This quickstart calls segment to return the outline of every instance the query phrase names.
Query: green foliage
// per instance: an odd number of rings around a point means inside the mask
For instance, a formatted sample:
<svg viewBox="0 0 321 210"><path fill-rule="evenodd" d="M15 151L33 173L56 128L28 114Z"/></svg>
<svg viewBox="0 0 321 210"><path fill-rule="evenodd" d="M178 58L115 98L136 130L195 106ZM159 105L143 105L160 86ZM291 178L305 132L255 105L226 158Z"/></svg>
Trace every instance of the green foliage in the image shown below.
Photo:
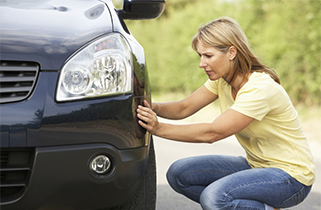
<svg viewBox="0 0 321 210"><path fill-rule="evenodd" d="M168 0L165 13L159 18L155 20L137 21L127 21L128 26L136 38L144 47L153 91L157 93L178 91L185 92L191 92L198 88L206 81L207 77L202 70L198 68L199 58L191 47L191 40L200 25L222 16L230 16L239 22L248 38L256 55L262 59L265 64L275 69L281 79L282 84L288 92L293 102L309 105L314 104L321 104L321 0L315 0L232 0Z"/></svg>

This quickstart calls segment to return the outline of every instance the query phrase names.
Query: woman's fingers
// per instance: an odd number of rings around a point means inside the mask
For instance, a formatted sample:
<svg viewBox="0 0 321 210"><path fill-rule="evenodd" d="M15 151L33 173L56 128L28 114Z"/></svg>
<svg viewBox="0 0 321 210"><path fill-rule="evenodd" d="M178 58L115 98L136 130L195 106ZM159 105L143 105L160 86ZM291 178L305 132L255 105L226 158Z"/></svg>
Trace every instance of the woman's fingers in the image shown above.
<svg viewBox="0 0 321 210"><path fill-rule="evenodd" d="M138 113L138 115L137 115L139 119L143 121L148 124L149 123L151 122L150 118L145 115L141 115L143 114Z"/></svg>
<svg viewBox="0 0 321 210"><path fill-rule="evenodd" d="M151 128L149 125L144 122L140 120L138 122L140 126L149 131Z"/></svg>
<svg viewBox="0 0 321 210"><path fill-rule="evenodd" d="M148 130L153 133L154 132L157 130L158 125L158 121L156 113L152 111L148 102L146 101L144 101L144 103L145 107L140 105L138 107L137 112L137 116L140 120L138 122L142 127Z"/></svg>
<svg viewBox="0 0 321 210"><path fill-rule="evenodd" d="M150 109L142 106L138 106L137 112L138 112L137 114L138 118L147 123L151 122L151 118L153 117Z"/></svg>
<svg viewBox="0 0 321 210"><path fill-rule="evenodd" d="M147 116L152 115L152 112L150 108L147 108L139 105L138 108L138 110L137 110L139 114L143 116Z"/></svg>
<svg viewBox="0 0 321 210"><path fill-rule="evenodd" d="M145 101L143 102L145 107L150 108L151 108L151 107L148 101L147 100L143 100Z"/></svg>

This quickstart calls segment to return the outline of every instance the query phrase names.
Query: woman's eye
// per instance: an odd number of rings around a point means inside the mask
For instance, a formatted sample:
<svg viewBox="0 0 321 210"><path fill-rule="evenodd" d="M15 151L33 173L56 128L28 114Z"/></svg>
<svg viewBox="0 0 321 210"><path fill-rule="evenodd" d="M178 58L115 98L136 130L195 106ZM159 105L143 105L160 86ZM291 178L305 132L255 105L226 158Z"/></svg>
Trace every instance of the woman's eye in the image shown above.
<svg viewBox="0 0 321 210"><path fill-rule="evenodd" d="M210 58L214 55L206 54L199 54L197 55L201 58L202 57Z"/></svg>

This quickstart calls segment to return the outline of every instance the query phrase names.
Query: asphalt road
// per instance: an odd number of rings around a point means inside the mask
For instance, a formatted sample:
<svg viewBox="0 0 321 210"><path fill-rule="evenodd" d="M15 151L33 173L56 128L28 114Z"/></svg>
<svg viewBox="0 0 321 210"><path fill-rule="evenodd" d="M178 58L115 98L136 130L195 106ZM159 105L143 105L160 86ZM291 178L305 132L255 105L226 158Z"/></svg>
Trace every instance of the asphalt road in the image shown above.
<svg viewBox="0 0 321 210"><path fill-rule="evenodd" d="M154 137L154 141L156 154L157 168L157 197L156 210L201 210L200 205L173 191L166 181L166 172L170 165L176 160L186 157L209 154L240 155L244 155L245 153L234 137L229 138L212 144L196 144L176 142ZM321 177L321 155L320 151L321 145L318 141L309 142L317 167L317 179L309 195L304 202L295 207L289 208L292 210L321 210ZM206 115L200 118L206 121ZM194 121L191 118L188 122Z"/></svg>

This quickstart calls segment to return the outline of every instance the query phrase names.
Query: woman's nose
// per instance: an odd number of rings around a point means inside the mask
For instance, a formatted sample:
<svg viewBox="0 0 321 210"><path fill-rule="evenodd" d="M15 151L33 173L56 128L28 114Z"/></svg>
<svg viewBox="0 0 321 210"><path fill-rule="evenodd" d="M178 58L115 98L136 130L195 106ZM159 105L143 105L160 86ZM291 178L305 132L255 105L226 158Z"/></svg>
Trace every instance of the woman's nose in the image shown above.
<svg viewBox="0 0 321 210"><path fill-rule="evenodd" d="M200 58L199 67L199 68L203 68L206 67L206 63L201 59L203 58Z"/></svg>

